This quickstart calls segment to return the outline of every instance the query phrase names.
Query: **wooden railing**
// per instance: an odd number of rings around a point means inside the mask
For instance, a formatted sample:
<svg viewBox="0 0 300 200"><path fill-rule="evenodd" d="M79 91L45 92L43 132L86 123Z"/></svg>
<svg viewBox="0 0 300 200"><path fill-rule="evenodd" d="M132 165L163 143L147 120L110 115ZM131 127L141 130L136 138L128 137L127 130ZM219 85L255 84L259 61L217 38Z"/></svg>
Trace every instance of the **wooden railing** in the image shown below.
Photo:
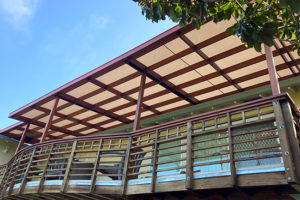
<svg viewBox="0 0 300 200"><path fill-rule="evenodd" d="M299 163L299 112L287 94L282 94L190 117L143 129L134 132L110 135L101 135L71 139L50 141L33 145L22 150L12 158L8 164L0 166L0 191L1 197L31 193L56 192L70 193L74 192L128 195L144 193L185 190L189 189L218 188L238 186L247 186L270 185L294 183L300 180Z"/></svg>

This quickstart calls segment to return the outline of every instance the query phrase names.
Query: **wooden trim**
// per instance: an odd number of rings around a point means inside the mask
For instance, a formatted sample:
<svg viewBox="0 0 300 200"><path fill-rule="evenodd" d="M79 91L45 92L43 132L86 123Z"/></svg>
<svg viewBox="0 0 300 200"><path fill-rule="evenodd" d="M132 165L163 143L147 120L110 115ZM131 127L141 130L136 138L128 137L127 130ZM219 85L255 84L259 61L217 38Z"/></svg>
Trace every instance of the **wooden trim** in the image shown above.
<svg viewBox="0 0 300 200"><path fill-rule="evenodd" d="M145 84L146 79L146 75L142 73L141 78L139 91L138 98L136 107L136 111L133 127L133 131L137 131L135 130L139 129L140 121L141 112L142 108L141 107L143 100Z"/></svg>
<svg viewBox="0 0 300 200"><path fill-rule="evenodd" d="M77 141L78 142L76 139L73 143L72 149L70 155L66 169L64 177L62 186L61 191L62 192L64 193L67 187L68 183L68 179L70 171L72 165L73 159L77 145Z"/></svg>
<svg viewBox="0 0 300 200"><path fill-rule="evenodd" d="M186 176L185 185L186 189L191 190L193 186L192 187L193 181L193 149L192 134L193 130L192 129L192 122L190 121L188 122L187 123L187 134L186 151Z"/></svg>
<svg viewBox="0 0 300 200"><path fill-rule="evenodd" d="M45 139L48 133L48 131L51 126L53 117L55 114L56 110L59 100L58 98L55 98L51 111L49 115L49 117L47 122L44 128L44 130L42 136L40 140L40 143L44 141L45 141Z"/></svg>
<svg viewBox="0 0 300 200"><path fill-rule="evenodd" d="M16 150L15 154L22 149L22 147L24 143L24 141L26 137L29 132L30 123L27 123L23 132L20 140Z"/></svg>
<svg viewBox="0 0 300 200"><path fill-rule="evenodd" d="M127 184L128 176L127 178L128 172L129 163L130 157L130 153L132 141L132 137L130 137L132 136L128 137L128 142L126 152L124 163L123 173L122 176L121 195L125 195L126 194Z"/></svg>
<svg viewBox="0 0 300 200"><path fill-rule="evenodd" d="M273 95L277 95L281 93L280 90L279 82L278 81L278 77L275 66L274 59L271 47L270 47L265 44L264 43L264 47L266 55L266 60L268 68L269 74L271 85L272 93Z"/></svg>

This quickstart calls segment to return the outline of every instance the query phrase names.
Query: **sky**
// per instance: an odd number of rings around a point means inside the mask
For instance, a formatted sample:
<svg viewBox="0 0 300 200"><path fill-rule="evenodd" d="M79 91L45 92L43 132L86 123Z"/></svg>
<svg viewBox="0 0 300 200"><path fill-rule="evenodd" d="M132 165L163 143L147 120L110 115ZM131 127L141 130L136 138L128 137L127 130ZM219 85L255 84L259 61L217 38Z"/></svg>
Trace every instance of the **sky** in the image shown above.
<svg viewBox="0 0 300 200"><path fill-rule="evenodd" d="M138 4L130 0L91 0L87 1L79 0L0 0L0 67L1 71L0 84L0 130L16 122L15 120L8 118L8 114L13 111L49 92L66 83L116 57L174 26L175 24L168 20L158 23L153 23L144 17Z"/></svg>

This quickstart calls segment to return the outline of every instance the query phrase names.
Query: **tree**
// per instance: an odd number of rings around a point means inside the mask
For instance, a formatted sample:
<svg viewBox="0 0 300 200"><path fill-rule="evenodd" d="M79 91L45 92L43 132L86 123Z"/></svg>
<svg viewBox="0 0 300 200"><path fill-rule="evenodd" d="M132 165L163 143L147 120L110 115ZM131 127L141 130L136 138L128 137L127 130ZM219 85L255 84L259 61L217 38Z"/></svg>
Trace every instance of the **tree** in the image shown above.
<svg viewBox="0 0 300 200"><path fill-rule="evenodd" d="M256 51L260 52L262 43L272 47L273 43L273 39L277 38L288 41L293 44L295 44L293 48L298 51L298 55L300 56L300 0L134 0L132 1L137 2L142 9L142 14L146 16L147 19L157 22L161 20L165 20L167 15L173 22L179 23L182 27L191 22L195 28L200 29L201 25L210 18L216 23L225 20L229 20L233 17L237 22L226 30L228 33L239 37L244 44L248 47L254 48Z"/></svg>

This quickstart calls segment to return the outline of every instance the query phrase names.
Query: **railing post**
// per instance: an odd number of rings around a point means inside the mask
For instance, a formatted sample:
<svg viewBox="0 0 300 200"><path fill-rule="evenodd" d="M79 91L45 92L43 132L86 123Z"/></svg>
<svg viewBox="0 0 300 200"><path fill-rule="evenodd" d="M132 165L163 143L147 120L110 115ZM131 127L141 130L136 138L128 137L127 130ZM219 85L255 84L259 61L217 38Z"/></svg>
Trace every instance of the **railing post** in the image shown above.
<svg viewBox="0 0 300 200"><path fill-rule="evenodd" d="M15 171L13 177L12 176L11 181L9 187L8 195L10 195L13 189L15 183L15 179L17 175L17 173L21 160L23 156L23 154L20 155L19 155L16 157L17 161L17 162L16 166L14 163L13 166L15 165Z"/></svg>
<svg viewBox="0 0 300 200"><path fill-rule="evenodd" d="M4 195L4 190L3 192L5 184L4 179L7 179L8 174L9 175L8 165L7 163L5 171L2 178L0 188L0 197Z"/></svg>
<svg viewBox="0 0 300 200"><path fill-rule="evenodd" d="M276 123L279 136L282 153L283 161L284 161L285 171L287 182L296 182L296 177L294 171L293 161L292 159L290 146L287 129L286 127L280 101L274 101L273 104L275 117L276 119Z"/></svg>
<svg viewBox="0 0 300 200"><path fill-rule="evenodd" d="M50 151L48 156L47 159L44 170L43 171L42 176L41 176L38 188L38 193L40 193L44 183L45 177L45 176L47 172L48 167L51 156L51 155L54 145L52 144L50 148Z"/></svg>
<svg viewBox="0 0 300 200"><path fill-rule="evenodd" d="M153 158L152 169L152 174L151 187L151 191L152 193L155 192L156 181L157 177L157 162L158 146L158 138L159 132L157 129L155 133L156 134L155 137L154 149L153 153L153 157L152 160Z"/></svg>
<svg viewBox="0 0 300 200"><path fill-rule="evenodd" d="M291 110L289 105L287 101L286 100L282 102L276 101L273 103L274 107L274 111L276 119L277 128L279 136L284 163L287 182L295 182L300 181L300 168L299 170L300 163L299 165L300 161L299 155L300 157L299 144L298 146L296 131L293 123L293 119L291 115Z"/></svg>
<svg viewBox="0 0 300 200"><path fill-rule="evenodd" d="M73 143L72 149L70 155L66 169L62 185L61 192L63 192L64 193L68 184L68 179L71 167L73 160L73 159L77 145L77 141L76 139Z"/></svg>
<svg viewBox="0 0 300 200"><path fill-rule="evenodd" d="M193 160L192 155L193 157L192 151L193 147L192 142L192 122L187 122L187 136L186 153L186 178L185 183L186 189L192 189L193 171Z"/></svg>
<svg viewBox="0 0 300 200"><path fill-rule="evenodd" d="M31 155L29 161L27 162L29 162L27 166L26 170L24 174L24 176L19 189L18 193L19 195L22 194L26 184L26 180L31 166L36 150L36 147L34 147L34 148Z"/></svg>
<svg viewBox="0 0 300 200"><path fill-rule="evenodd" d="M130 157L130 152L132 141L132 136L129 136L128 141L126 152L126 156L125 156L123 172L122 177L122 184L121 195L125 195L127 187L128 178L127 176L128 172L128 168Z"/></svg>
<svg viewBox="0 0 300 200"><path fill-rule="evenodd" d="M90 191L89 191L90 193L94 192L95 188L95 184L96 180L97 169L100 159L101 149L103 141L102 137L99 142L99 148L98 148L96 160L94 165L92 177L91 182Z"/></svg>
<svg viewBox="0 0 300 200"><path fill-rule="evenodd" d="M6 182L4 182L2 189L1 197L2 196L4 196L7 191L8 183L8 181L12 172L14 163L17 157L15 157L14 160L8 163L8 167L9 169L7 171ZM9 166L9 165L11 165L10 169Z"/></svg>
<svg viewBox="0 0 300 200"><path fill-rule="evenodd" d="M235 169L234 154L234 147L232 134L231 127L231 114L229 113L227 113L228 132L229 145L230 161L230 168L232 185L235 186L237 185L236 168Z"/></svg>

